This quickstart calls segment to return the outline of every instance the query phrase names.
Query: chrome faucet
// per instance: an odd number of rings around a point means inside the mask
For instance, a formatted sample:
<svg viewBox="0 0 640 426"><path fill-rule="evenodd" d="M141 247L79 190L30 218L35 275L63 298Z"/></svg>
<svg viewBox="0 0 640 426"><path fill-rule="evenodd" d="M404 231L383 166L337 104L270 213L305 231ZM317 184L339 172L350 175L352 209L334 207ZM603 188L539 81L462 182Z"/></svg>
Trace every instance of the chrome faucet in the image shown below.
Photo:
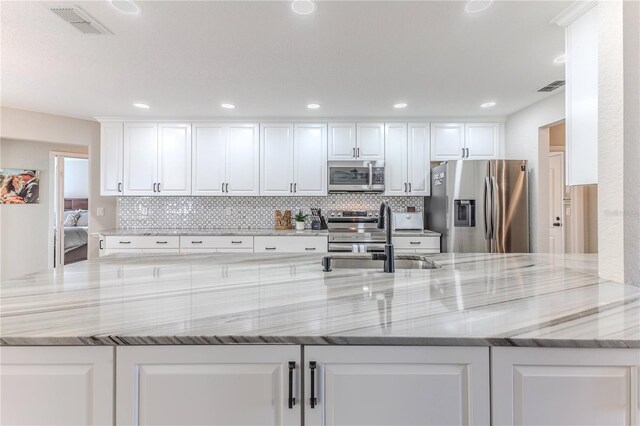
<svg viewBox="0 0 640 426"><path fill-rule="evenodd" d="M391 207L388 201L383 201L380 207L379 217L377 227L380 229L386 229L386 238L384 254L378 253L372 253L372 260L384 260L384 272L391 273L395 272L394 249L392 238L392 212Z"/></svg>

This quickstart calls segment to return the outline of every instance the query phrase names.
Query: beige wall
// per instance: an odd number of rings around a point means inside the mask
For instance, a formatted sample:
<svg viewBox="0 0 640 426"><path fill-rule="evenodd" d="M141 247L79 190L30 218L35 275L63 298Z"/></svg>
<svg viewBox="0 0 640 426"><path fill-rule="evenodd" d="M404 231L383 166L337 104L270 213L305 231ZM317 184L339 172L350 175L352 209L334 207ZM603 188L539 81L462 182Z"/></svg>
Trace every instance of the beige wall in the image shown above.
<svg viewBox="0 0 640 426"><path fill-rule="evenodd" d="M549 128L549 145L555 147L566 147L566 128L565 123L561 123L556 125Z"/></svg>
<svg viewBox="0 0 640 426"><path fill-rule="evenodd" d="M89 152L89 233L89 258L98 257L98 240L90 235L103 229L114 228L116 224L116 197L100 197L99 183L100 143L100 127L98 122L8 108L0 108L0 167L10 167L17 158L28 158L30 163L22 165L16 164L17 167L28 166L49 169L49 151L54 150L65 150L71 152ZM37 247L38 258L26 257L24 263L20 264L20 270L26 273L45 268L48 260L46 234L24 232L23 240L16 241L17 236L10 228L25 229L14 215L15 210L8 210L16 206L0 206L0 227L2 234L0 241L0 263L1 267L0 276L3 280L9 277L9 272L5 272L5 266L11 270L16 257L6 251L28 238L30 247ZM43 215L41 210L34 210L36 216L30 218L30 223L35 219L40 226L41 221L45 221L48 227L48 211ZM100 217L96 216L97 208L104 208L104 216ZM35 209L43 209L45 204L41 204ZM67 149L60 149L59 143ZM33 206L22 206L29 209Z"/></svg>
<svg viewBox="0 0 640 426"><path fill-rule="evenodd" d="M539 197L540 189L545 190L548 186L547 182L548 178L547 173L540 173L540 167L545 170L545 162L548 162L549 140L549 129L540 129L565 119L565 92L561 91L507 117L505 125L505 158L510 159L523 159L528 161L529 175L530 242L531 250L535 252L548 251L548 206L546 202L546 197Z"/></svg>

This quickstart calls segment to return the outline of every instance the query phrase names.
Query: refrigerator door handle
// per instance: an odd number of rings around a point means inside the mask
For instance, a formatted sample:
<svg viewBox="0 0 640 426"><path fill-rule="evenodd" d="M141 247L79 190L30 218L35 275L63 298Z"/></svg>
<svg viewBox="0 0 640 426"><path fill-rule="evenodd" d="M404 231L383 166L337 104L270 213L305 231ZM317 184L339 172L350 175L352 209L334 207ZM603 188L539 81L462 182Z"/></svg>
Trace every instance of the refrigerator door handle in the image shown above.
<svg viewBox="0 0 640 426"><path fill-rule="evenodd" d="M497 182L496 178L492 176L491 178L492 188L492 227L491 225L492 231L492 239L496 239L497 235L496 235L499 223L499 211L497 197L498 193L498 189Z"/></svg>
<svg viewBox="0 0 640 426"><path fill-rule="evenodd" d="M492 231L491 227L492 221L492 210L493 202L491 193L492 191L489 177L485 177L484 194L484 222L485 238L489 241L492 237Z"/></svg>

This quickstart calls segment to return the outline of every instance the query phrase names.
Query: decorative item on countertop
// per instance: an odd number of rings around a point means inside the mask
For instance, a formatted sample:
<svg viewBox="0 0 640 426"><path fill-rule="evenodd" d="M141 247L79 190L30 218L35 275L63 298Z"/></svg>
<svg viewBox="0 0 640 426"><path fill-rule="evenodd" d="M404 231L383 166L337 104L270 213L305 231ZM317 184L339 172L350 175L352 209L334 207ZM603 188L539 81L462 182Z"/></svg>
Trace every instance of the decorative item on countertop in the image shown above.
<svg viewBox="0 0 640 426"><path fill-rule="evenodd" d="M288 230L292 229L292 215L291 210L287 209L283 214L281 210L275 210L275 230Z"/></svg>
<svg viewBox="0 0 640 426"><path fill-rule="evenodd" d="M299 210L299 211L295 216L296 226L296 230L304 230L305 228L305 221L308 216L301 211L303 210Z"/></svg>

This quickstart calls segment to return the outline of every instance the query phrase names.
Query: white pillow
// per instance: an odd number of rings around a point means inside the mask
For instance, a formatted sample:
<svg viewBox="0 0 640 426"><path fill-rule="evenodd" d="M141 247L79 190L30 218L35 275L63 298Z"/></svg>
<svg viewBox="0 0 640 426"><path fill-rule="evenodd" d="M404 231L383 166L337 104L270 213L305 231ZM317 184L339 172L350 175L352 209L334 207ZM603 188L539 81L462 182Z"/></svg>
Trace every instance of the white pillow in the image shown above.
<svg viewBox="0 0 640 426"><path fill-rule="evenodd" d="M66 227L76 227L81 214L81 210L76 210L74 211L69 213L65 220L63 224Z"/></svg>

